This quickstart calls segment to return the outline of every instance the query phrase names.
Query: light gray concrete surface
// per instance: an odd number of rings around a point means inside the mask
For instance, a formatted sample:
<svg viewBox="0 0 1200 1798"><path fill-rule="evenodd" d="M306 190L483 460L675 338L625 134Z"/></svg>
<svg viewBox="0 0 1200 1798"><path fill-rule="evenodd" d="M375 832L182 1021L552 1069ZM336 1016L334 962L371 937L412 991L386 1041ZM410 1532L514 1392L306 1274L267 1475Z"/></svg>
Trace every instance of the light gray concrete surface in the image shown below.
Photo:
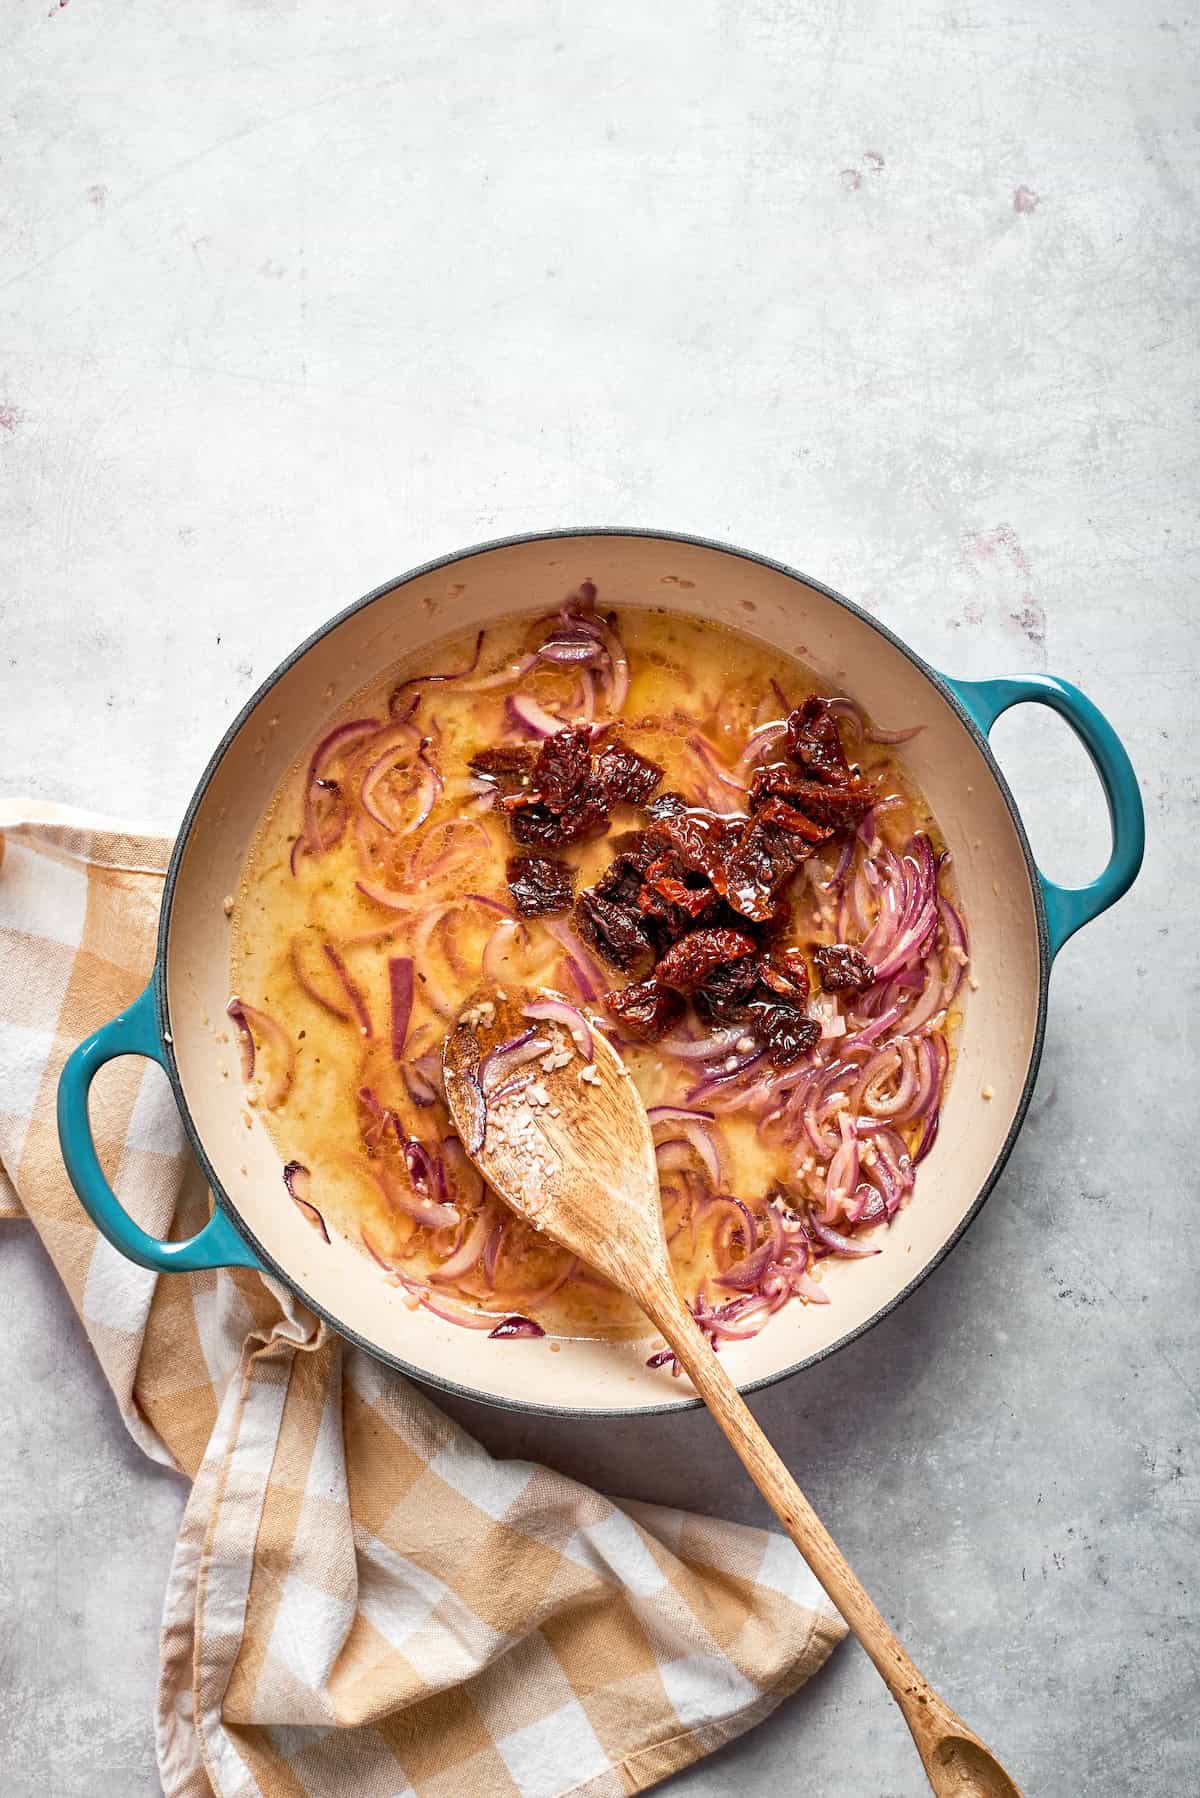
<svg viewBox="0 0 1200 1798"><path fill-rule="evenodd" d="M1007 1174L962 1246L902 1311L837 1359L760 1399L757 1410L928 1672L1039 1798L1171 1795L1196 1788L1196 1006L1197 18L1171 0L1064 0L1026 5L680 0L588 6L532 0L447 5L211 0L200 6L3 0L0 66L0 785L173 825L212 744L243 698L298 638L359 593L420 559L497 533L569 523L652 523L728 538L792 561L868 605L937 664L966 675L1045 667L1081 681L1123 731L1144 780L1150 847L1140 886L1061 956L1039 1093ZM150 1735L158 1604L182 1494L128 1445L48 1263L24 1230L0 1230L0 1503L0 1788L8 1798L137 1798L158 1790ZM739 1745L671 1783L672 1798L773 1790L905 1798L924 1789L901 1723L852 1645L807 1691ZM612 1490L752 1519L761 1509L705 1419L559 1425L453 1406L494 1451L537 1455ZM1021 712L995 736L1051 874L1089 877L1105 853L1101 800L1082 756L1055 721Z"/></svg>

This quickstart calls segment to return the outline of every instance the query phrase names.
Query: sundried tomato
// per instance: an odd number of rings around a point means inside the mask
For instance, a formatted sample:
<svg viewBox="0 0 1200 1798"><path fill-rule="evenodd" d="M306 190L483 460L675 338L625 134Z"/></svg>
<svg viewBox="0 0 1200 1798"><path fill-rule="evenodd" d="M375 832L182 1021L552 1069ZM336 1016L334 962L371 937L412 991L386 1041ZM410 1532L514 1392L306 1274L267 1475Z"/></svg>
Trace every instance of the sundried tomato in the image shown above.
<svg viewBox="0 0 1200 1798"><path fill-rule="evenodd" d="M739 931L726 928L706 928L693 931L674 945L657 965L655 972L658 981L688 995L702 987L717 968L756 953L756 944L751 937Z"/></svg>
<svg viewBox="0 0 1200 1798"><path fill-rule="evenodd" d="M834 785L842 784L852 778L841 741L836 716L829 708L829 702L817 695L811 695L787 719L786 749L789 755L803 766L815 779Z"/></svg>
<svg viewBox="0 0 1200 1798"><path fill-rule="evenodd" d="M570 910L574 894L574 872L567 864L556 858L533 855L519 855L508 859L506 871L510 891L519 915L526 917L563 913Z"/></svg>
<svg viewBox="0 0 1200 1798"><path fill-rule="evenodd" d="M574 921L580 936L594 948L601 957L615 967L626 970L648 954L650 946L636 911L604 898L592 888L580 894L575 906Z"/></svg>
<svg viewBox="0 0 1200 1798"><path fill-rule="evenodd" d="M542 802L555 812L563 812L577 800L592 774L591 733L587 726L560 730L546 739L539 750L534 768L532 785Z"/></svg>
<svg viewBox="0 0 1200 1798"><path fill-rule="evenodd" d="M752 1000L749 1007L751 1029L763 1042L772 1064L785 1067L810 1052L820 1038L820 1025L800 1010L778 1001Z"/></svg>
<svg viewBox="0 0 1200 1798"><path fill-rule="evenodd" d="M662 986L654 976L607 994L603 1003L628 1035L642 1042L658 1041L678 1020L684 1012L684 1000L675 992Z"/></svg>
<svg viewBox="0 0 1200 1798"><path fill-rule="evenodd" d="M610 738L600 745L594 756L594 772L610 807L621 802L644 806L662 779L663 770L659 765L637 753L621 741Z"/></svg>
<svg viewBox="0 0 1200 1798"><path fill-rule="evenodd" d="M690 871L703 875L719 894L724 892L726 862L744 827L744 819L694 809L680 815L657 822L655 828L676 851L683 865Z"/></svg>
<svg viewBox="0 0 1200 1798"><path fill-rule="evenodd" d="M761 815L772 800L780 801L817 825L826 827L827 832L855 828L878 797L875 788L868 782L856 778L839 785L825 784L819 780L806 778L782 762L759 769L751 785L751 805L757 815ZM772 816L777 818L782 814L773 811Z"/></svg>
<svg viewBox="0 0 1200 1798"><path fill-rule="evenodd" d="M793 1006L802 1007L807 1004L810 994L810 981L807 963L802 952L794 948L779 948L763 960L760 977L763 984L778 997L788 1000Z"/></svg>
<svg viewBox="0 0 1200 1798"><path fill-rule="evenodd" d="M776 800L769 799L744 828L738 843L728 858L726 870L726 890L730 903L742 914L757 921L766 921L774 910L778 892L818 844L830 836L828 829L815 825Z"/></svg>
<svg viewBox="0 0 1200 1798"><path fill-rule="evenodd" d="M530 748L521 746L500 746L479 751L468 764L472 773L489 781L500 794L517 794L527 791L530 785L534 761L534 753Z"/></svg>
<svg viewBox="0 0 1200 1798"><path fill-rule="evenodd" d="M871 963L857 950L846 944L818 945L813 951L813 959L817 966L822 987L826 992L851 991L865 991L875 983L875 971Z"/></svg>
<svg viewBox="0 0 1200 1798"><path fill-rule="evenodd" d="M674 864L667 858L662 858L647 870L645 884L639 889L638 904L644 913L673 921L677 913L683 913L683 928L687 928L711 906L714 896L712 888L700 877L671 871Z"/></svg>
<svg viewBox="0 0 1200 1798"><path fill-rule="evenodd" d="M514 841L526 846L558 848L602 834L607 829L608 813L600 797L584 792L578 805L565 813L557 813L537 799L523 800L519 797L501 801Z"/></svg>
<svg viewBox="0 0 1200 1798"><path fill-rule="evenodd" d="M702 1013L715 1022L724 1024L743 1020L747 1016L746 1003L759 984L761 962L757 956L748 956L716 967L693 996Z"/></svg>

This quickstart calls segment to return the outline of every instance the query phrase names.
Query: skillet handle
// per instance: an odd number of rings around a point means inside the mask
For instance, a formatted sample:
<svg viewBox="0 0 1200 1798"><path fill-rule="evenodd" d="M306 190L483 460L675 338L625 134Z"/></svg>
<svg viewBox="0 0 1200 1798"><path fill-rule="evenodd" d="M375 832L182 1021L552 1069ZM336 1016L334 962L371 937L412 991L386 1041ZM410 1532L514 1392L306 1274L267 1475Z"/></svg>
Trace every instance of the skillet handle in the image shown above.
<svg viewBox="0 0 1200 1798"><path fill-rule="evenodd" d="M986 737L997 718L1015 704L1027 701L1048 706L1060 714L1087 749L1105 792L1112 832L1112 850L1107 866L1095 881L1080 888L1067 888L1038 873L1045 905L1050 951L1052 959L1074 932L1119 900L1136 878L1143 859L1145 835L1143 806L1134 769L1119 736L1096 706L1075 685L1048 674L1031 674L977 681L942 678Z"/></svg>
<svg viewBox="0 0 1200 1798"><path fill-rule="evenodd" d="M88 1112L88 1092L94 1076L106 1062L123 1055L141 1055L166 1065L155 1016L153 980L133 1004L81 1043L66 1061L58 1087L57 1114L60 1145L66 1169L80 1201L102 1234L127 1258L154 1271L192 1271L235 1265L261 1269L262 1265L218 1204L206 1225L192 1239L169 1243L149 1235L129 1216L108 1183L96 1153Z"/></svg>

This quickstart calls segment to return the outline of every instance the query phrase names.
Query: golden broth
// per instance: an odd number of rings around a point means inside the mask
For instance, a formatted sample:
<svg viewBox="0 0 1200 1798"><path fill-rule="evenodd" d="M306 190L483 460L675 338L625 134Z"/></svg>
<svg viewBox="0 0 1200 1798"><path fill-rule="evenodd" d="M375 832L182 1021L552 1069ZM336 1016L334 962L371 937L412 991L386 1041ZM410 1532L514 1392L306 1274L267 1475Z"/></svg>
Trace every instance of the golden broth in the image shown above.
<svg viewBox="0 0 1200 1798"><path fill-rule="evenodd" d="M514 1311L533 1315L549 1334L625 1334L645 1327L631 1307L585 1271L537 1303L530 1296L555 1284L565 1269L563 1252L509 1215L489 1269L477 1265L457 1283L438 1283L436 1269L463 1235L462 1227L419 1227L394 1200L404 1165L394 1129L435 1146L449 1133L444 1106L415 1103L403 1067L439 1048L448 1020L478 984L486 945L502 978L551 986L576 1000L559 941L541 918L514 929L494 906L512 911L504 864L519 849L467 767L472 755L499 742L536 742L506 710L515 689L569 724L580 716L580 674L542 664L508 685L477 687L497 670L519 667L540 630L531 620L489 630L474 676L411 687L421 696L415 719L442 784L427 819L412 831L427 776L402 728L384 736L389 698L404 680L471 664L475 635L448 638L361 691L339 717L379 721L379 732L352 737L330 763L320 805L354 794L394 742L395 760L374 787L374 803L396 826L390 831L358 811L339 841L315 855L295 848L304 827L309 758L296 765L273 799L246 862L233 913L232 991L276 1020L294 1047L294 1074L285 1099L266 1108L273 1045L262 1042L248 1098L258 1105L282 1157L310 1169L309 1196L328 1226L364 1246L364 1278L385 1277L365 1260L369 1252L421 1295L428 1291L451 1309L478 1306L492 1321ZM630 684L619 718L619 737L665 770L660 787L723 811L740 810L739 799L688 745L699 730L731 771L755 727L780 718L818 686L808 669L727 629L675 615L623 607L617 621L629 662ZM759 1208L773 1189L803 1187L810 1150L771 1143L751 1117L721 1114L722 1187ZM847 752L897 805L878 816L879 837L899 848L919 827L941 848L933 821L889 748L867 744ZM683 1292L733 1297L713 1285L713 1226L695 1228L669 1174L663 1181L672 1254ZM834 905L807 874L829 875L842 842L835 838L797 876L791 942L801 947L836 940ZM645 1104L678 1103L696 1077L649 1046L624 1050ZM641 811L618 805L610 835L557 852L576 869L576 891L596 881L613 855L612 837L645 821ZM403 1064L394 1059L390 1037L389 958L412 956L417 976ZM479 1209L479 1184L465 1169L455 1197L466 1227ZM590 1018L605 1018L599 1005L581 1005Z"/></svg>

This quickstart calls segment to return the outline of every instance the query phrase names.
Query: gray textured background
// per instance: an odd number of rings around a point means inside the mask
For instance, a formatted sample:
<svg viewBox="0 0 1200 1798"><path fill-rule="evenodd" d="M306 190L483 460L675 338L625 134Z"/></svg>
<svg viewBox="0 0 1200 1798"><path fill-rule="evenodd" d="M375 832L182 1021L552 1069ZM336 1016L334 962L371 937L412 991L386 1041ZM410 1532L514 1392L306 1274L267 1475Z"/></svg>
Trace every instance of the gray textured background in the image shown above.
<svg viewBox="0 0 1200 1798"><path fill-rule="evenodd" d="M872 608L934 662L964 675L1046 667L1081 681L1124 733L1144 781L1150 848L1139 887L1061 956L1039 1092L1007 1174L962 1246L901 1312L840 1357L759 1400L756 1408L923 1665L1035 1795L1176 1794L1195 1789L1196 1692L1196 910L1197 20L1166 0L1032 0L1025 7L887 0L429 4L0 0L0 783L172 827L225 721L294 641L359 593L416 561L492 534L566 523L652 523L724 537L790 560ZM128 1445L52 1271L26 1229L0 1229L0 1788L7 1798L138 1798L158 1791L150 1733L158 1608L182 1491ZM905 1798L924 1789L904 1728L852 1645L771 1723L669 1786L681 1798L773 1790ZM750 1519L760 1507L705 1419L558 1426L453 1405L493 1450L537 1455L610 1489ZM1093 776L1058 722L1023 709L995 733L1048 872L1083 879L1099 867L1107 840Z"/></svg>

